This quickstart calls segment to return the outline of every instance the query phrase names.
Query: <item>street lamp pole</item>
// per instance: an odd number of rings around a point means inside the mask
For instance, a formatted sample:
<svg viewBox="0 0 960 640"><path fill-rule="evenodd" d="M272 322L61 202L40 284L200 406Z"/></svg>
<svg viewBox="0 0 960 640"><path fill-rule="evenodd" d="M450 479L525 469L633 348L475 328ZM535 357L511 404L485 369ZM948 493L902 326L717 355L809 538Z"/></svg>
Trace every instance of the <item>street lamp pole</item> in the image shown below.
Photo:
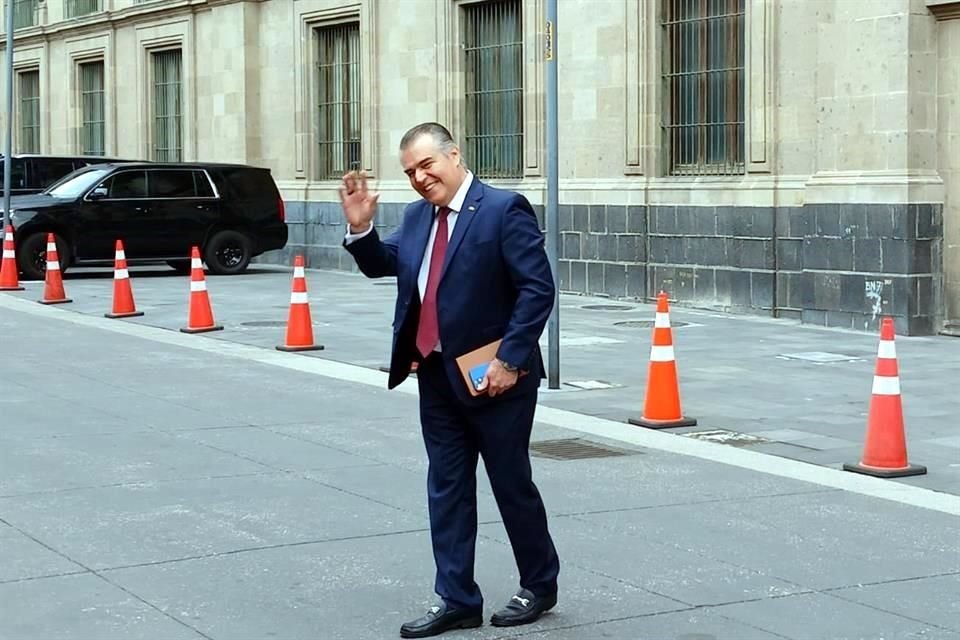
<svg viewBox="0 0 960 640"><path fill-rule="evenodd" d="M559 285L558 254L560 234L558 207L558 106L557 37L557 0L546 0L546 32L545 53L546 75L546 129L547 151L546 155L547 175L546 220L546 248L557 291L552 312L548 321L548 389L560 389L559 330Z"/></svg>
<svg viewBox="0 0 960 640"><path fill-rule="evenodd" d="M4 152L3 195L3 234L5 235L7 229L10 224L10 202L12 163L12 157L13 83L13 60L14 0L7 0L6 7L6 45L5 49L6 83L6 103L5 118L6 134Z"/></svg>

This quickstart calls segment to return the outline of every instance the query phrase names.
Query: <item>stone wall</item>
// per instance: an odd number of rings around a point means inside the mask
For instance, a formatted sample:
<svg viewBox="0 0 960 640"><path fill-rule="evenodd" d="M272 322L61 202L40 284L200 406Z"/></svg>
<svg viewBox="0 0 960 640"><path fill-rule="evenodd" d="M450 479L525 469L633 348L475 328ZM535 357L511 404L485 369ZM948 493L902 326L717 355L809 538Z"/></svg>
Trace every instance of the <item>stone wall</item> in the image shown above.
<svg viewBox="0 0 960 640"><path fill-rule="evenodd" d="M928 334L935 330L942 229L942 206L934 204L818 204L799 207L725 207L588 205L560 205L559 282L561 291L651 301L662 288L673 300L691 307L797 318L805 323L877 331L881 314L894 316L900 334ZM303 253L308 267L356 270L351 257L341 246L345 229L340 204L303 202L286 206L291 239L287 248L261 257L258 261L290 264L293 253ZM380 204L377 229L385 238L400 222L404 204ZM537 204L536 209L543 229L543 208Z"/></svg>

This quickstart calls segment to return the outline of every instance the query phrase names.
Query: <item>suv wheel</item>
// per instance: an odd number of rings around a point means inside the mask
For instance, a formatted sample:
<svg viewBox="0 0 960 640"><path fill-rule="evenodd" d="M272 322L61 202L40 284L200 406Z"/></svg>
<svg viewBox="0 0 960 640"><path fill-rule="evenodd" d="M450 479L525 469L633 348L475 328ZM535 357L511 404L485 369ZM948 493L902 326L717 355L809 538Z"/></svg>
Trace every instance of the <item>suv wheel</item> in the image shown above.
<svg viewBox="0 0 960 640"><path fill-rule="evenodd" d="M252 256L252 248L250 239L239 231L225 230L216 233L207 244L204 254L204 259L208 268L212 273L220 275L233 275L241 273L246 270Z"/></svg>
<svg viewBox="0 0 960 640"><path fill-rule="evenodd" d="M17 250L17 262L25 280L44 280L46 275L46 250L47 238L46 233L34 233L21 242ZM69 265L70 257L64 239L59 236L55 237L61 274L65 273Z"/></svg>

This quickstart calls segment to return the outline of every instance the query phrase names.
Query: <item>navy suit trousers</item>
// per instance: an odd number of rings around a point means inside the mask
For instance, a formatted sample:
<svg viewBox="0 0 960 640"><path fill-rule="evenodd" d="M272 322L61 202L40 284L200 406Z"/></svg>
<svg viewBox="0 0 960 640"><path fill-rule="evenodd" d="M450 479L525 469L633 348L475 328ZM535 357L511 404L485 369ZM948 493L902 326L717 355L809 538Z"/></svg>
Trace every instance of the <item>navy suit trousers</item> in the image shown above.
<svg viewBox="0 0 960 640"><path fill-rule="evenodd" d="M556 592L560 561L548 530L546 512L540 495L532 479L529 446L537 398L536 391L514 395L510 392L481 407L467 407L456 397L439 354L433 354L419 365L417 375L419 387L422 431L429 462L428 481L428 500L433 550L437 569L435 591L453 608L481 609L484 601L474 578L475 550L477 531L477 462L482 458L513 550L522 586L539 596Z"/></svg>

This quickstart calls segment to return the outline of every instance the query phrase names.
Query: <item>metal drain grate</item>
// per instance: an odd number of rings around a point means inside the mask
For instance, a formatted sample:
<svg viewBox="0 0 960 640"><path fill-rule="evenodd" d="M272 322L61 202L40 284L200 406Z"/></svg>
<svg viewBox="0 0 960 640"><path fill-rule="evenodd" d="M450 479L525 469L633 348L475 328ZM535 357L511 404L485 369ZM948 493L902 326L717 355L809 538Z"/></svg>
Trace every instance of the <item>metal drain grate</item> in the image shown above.
<svg viewBox="0 0 960 640"><path fill-rule="evenodd" d="M580 308L587 310L608 311L631 311L635 309L634 307L622 305L602 304L594 304L590 305L584 305Z"/></svg>
<svg viewBox="0 0 960 640"><path fill-rule="evenodd" d="M539 457L557 460L571 460L612 457L634 455L641 452L613 448L608 446L580 439L575 437L574 439L562 439L531 442L530 447L531 452L535 457Z"/></svg>
<svg viewBox="0 0 960 640"><path fill-rule="evenodd" d="M255 321L241 322L239 326L254 327L285 327L287 324L287 322L278 320L279 321Z"/></svg>
<svg viewBox="0 0 960 640"><path fill-rule="evenodd" d="M622 321L614 322L614 325L629 328L651 328L655 325L653 320L631 320L627 321ZM671 328L677 328L687 326L691 323L681 321L671 320Z"/></svg>

